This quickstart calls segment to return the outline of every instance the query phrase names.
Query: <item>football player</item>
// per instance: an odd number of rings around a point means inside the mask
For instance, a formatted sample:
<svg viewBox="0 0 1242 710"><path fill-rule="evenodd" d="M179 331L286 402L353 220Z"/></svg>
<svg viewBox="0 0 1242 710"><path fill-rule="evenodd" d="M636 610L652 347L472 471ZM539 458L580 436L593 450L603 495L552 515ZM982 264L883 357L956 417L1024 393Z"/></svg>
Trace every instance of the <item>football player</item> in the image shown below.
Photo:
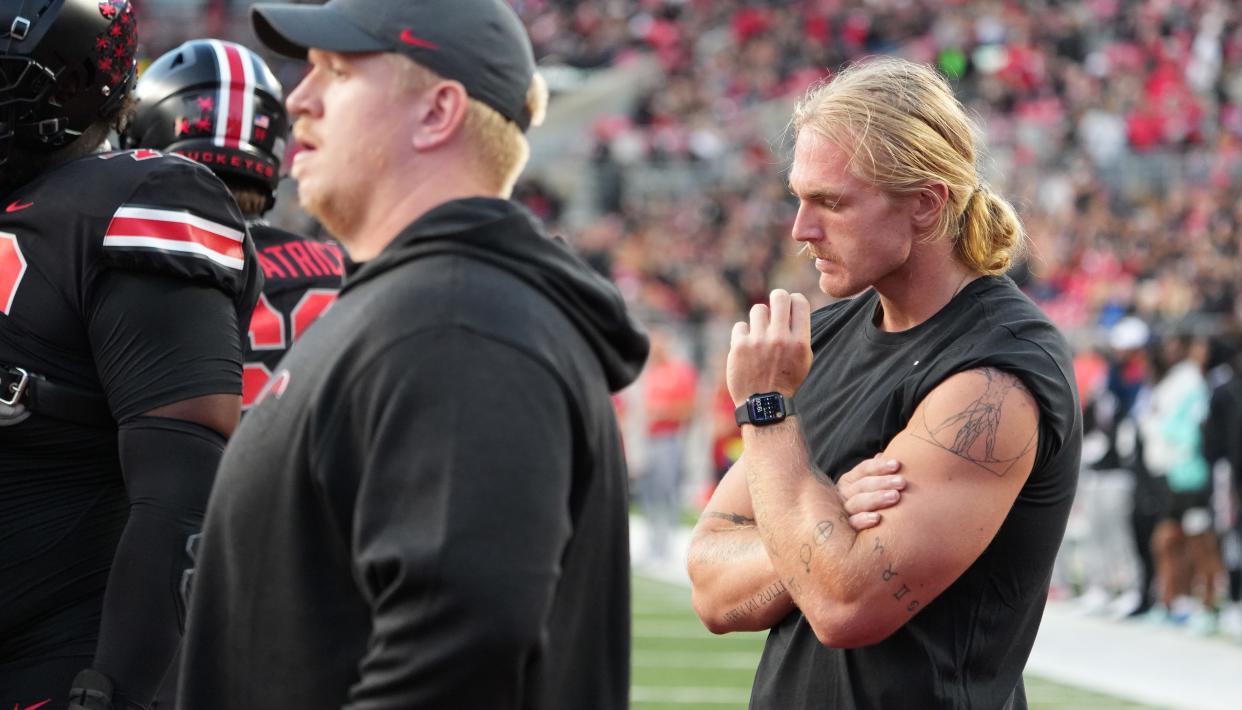
<svg viewBox="0 0 1242 710"><path fill-rule="evenodd" d="M229 187L246 218L265 280L263 291L249 324L245 355L243 409L252 405L289 345L336 300L343 274L343 252L335 241L307 239L267 224L262 217L274 204L289 123L280 84L262 58L244 46L214 39L196 39L185 43L156 59L142 74L135 89L136 110L122 137L123 148L150 148L183 155L206 165Z"/></svg>
<svg viewBox="0 0 1242 710"><path fill-rule="evenodd" d="M191 550L226 438L240 419L243 329L257 300L262 279L242 214L223 183L199 163L149 150L102 152L108 133L126 113L134 74L135 18L128 0L59 0L47 3L0 0L0 452L0 706L60 707L69 691L71 708L149 708L169 678L184 619L184 588ZM231 120L222 131L227 142L236 130Z"/></svg>

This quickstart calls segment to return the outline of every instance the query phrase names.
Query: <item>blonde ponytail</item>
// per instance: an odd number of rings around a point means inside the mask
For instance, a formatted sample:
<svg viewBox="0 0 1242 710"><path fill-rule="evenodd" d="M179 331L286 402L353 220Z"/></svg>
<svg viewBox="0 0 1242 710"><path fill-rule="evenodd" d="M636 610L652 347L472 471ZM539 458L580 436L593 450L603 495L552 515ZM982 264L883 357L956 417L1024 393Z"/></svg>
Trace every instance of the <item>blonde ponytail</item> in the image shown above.
<svg viewBox="0 0 1242 710"><path fill-rule="evenodd" d="M1016 258L1020 257L1025 245L1025 233L1013 207L1006 200L995 193L987 185L980 185L970 194L960 218L959 236L955 244L955 251L958 257L968 268L985 275L997 275L1005 273L1011 266Z"/></svg>

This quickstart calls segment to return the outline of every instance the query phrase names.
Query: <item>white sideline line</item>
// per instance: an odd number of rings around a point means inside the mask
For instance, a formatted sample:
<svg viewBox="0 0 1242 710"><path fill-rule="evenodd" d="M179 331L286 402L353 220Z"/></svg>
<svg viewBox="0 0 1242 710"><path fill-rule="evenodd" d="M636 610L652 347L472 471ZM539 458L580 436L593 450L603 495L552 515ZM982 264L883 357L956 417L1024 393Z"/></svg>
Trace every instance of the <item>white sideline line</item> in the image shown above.
<svg viewBox="0 0 1242 710"><path fill-rule="evenodd" d="M637 621L633 627L633 639L648 638L709 640L714 642L719 640L730 641L741 641L752 644L756 642L752 635L727 634L720 636L714 635L698 624Z"/></svg>
<svg viewBox="0 0 1242 710"><path fill-rule="evenodd" d="M672 704L744 704L749 701L750 693L749 689L727 688L653 686L636 686L631 689L631 701Z"/></svg>
<svg viewBox="0 0 1242 710"><path fill-rule="evenodd" d="M638 619L653 618L668 618L685 619L690 612L684 609L676 609L668 607L633 607L632 612L633 618Z"/></svg>
<svg viewBox="0 0 1242 710"><path fill-rule="evenodd" d="M755 670L759 661L759 653L702 653L698 654L635 650L633 654L633 667L652 668L719 668Z"/></svg>
<svg viewBox="0 0 1242 710"><path fill-rule="evenodd" d="M708 637L712 636L708 630L697 622L660 620L654 619L634 620L633 629L634 636L654 635L663 636L669 634L680 634L685 636Z"/></svg>

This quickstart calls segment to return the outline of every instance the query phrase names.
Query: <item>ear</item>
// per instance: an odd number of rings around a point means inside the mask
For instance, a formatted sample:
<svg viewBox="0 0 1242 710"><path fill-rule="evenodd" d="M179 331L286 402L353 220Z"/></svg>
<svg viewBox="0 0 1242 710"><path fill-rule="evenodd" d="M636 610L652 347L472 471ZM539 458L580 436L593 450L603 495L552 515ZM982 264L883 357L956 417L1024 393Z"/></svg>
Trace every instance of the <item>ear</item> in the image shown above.
<svg viewBox="0 0 1242 710"><path fill-rule="evenodd" d="M437 148L452 140L464 123L468 108L468 96L462 84L456 81L441 81L426 90L420 97L416 105L415 125L412 143L416 150L425 151Z"/></svg>
<svg viewBox="0 0 1242 710"><path fill-rule="evenodd" d="M941 182L931 182L923 187L913 196L911 218L913 226L918 234L925 234L936 226L947 204L949 191L947 185Z"/></svg>

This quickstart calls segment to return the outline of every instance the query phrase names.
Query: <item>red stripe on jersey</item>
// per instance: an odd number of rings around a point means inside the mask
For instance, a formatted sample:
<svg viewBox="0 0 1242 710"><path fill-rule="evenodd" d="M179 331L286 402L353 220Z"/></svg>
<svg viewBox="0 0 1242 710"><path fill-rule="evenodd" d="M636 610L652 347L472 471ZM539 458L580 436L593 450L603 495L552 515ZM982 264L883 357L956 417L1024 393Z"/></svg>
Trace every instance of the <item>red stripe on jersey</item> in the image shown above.
<svg viewBox="0 0 1242 710"><path fill-rule="evenodd" d="M243 57L236 47L229 43L221 43L228 61L230 78L228 112L224 144L226 147L237 148L240 140L243 127L244 108L247 94L246 73L243 63Z"/></svg>
<svg viewBox="0 0 1242 710"><path fill-rule="evenodd" d="M190 243L196 243L220 255L234 259L244 259L244 249L242 243L184 222L155 220L127 217L115 217L110 224L105 237L120 236L155 238Z"/></svg>

